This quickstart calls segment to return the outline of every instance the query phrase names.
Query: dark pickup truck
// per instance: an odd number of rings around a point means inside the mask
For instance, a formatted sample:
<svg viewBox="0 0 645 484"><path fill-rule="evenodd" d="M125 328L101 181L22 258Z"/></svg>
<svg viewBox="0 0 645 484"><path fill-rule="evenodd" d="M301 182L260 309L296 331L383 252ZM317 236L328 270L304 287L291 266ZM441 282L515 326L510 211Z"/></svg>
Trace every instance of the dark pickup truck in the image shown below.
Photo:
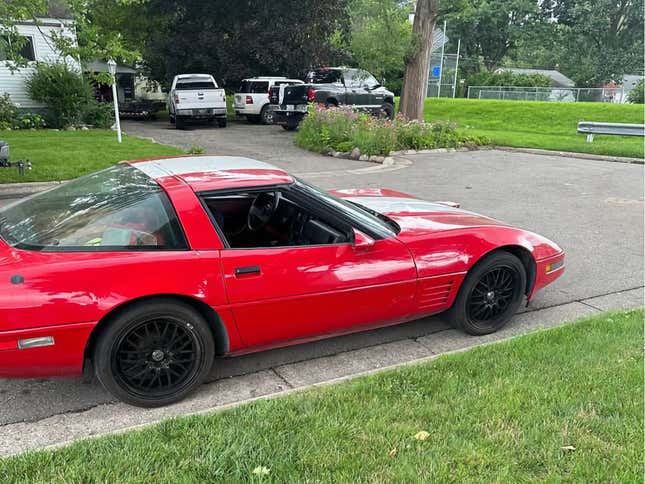
<svg viewBox="0 0 645 484"><path fill-rule="evenodd" d="M322 68L311 71L306 77L305 84L288 86L275 86L270 89L269 96L273 111L273 122L288 130L295 130L307 112L309 103L316 103L328 106L336 106L347 105L353 108L390 118L394 118L394 94L381 85L371 74L361 69L339 67L335 68Z"/></svg>

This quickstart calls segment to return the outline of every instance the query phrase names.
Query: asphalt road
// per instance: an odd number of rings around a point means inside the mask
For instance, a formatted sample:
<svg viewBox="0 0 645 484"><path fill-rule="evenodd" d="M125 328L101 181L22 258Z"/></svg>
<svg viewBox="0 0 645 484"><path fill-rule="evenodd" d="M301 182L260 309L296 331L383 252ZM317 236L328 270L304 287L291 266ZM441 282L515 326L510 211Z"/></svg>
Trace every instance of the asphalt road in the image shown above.
<svg viewBox="0 0 645 484"><path fill-rule="evenodd" d="M570 307L572 303L629 290L630 305L642 303L643 269L643 166L563 157L491 151L461 152L406 156L412 163L408 168L385 172L348 174L348 170L365 167L366 163L334 159L303 152L291 145L292 134L275 127L232 124L228 129L199 128L184 132L174 130L162 123L125 123L125 130L130 133L153 138L158 141L185 147L197 144L206 148L209 153L254 156L301 174L312 182L325 188L386 187L406 192L425 199L459 201L465 209L486 214L542 234L558 242L567 252L567 267L565 275L553 285L539 293L529 311L541 308ZM265 353L220 361L213 373L213 379L267 370L314 358L356 350L350 358L369 359L370 347L404 340L430 338L447 328L438 318L429 318L418 322ZM76 379L42 380L0 380L0 428L22 421L35 422L50 416L82 411L113 400L96 383L82 384ZM514 330L520 332L530 317L528 312ZM288 376L280 376L289 385Z"/></svg>

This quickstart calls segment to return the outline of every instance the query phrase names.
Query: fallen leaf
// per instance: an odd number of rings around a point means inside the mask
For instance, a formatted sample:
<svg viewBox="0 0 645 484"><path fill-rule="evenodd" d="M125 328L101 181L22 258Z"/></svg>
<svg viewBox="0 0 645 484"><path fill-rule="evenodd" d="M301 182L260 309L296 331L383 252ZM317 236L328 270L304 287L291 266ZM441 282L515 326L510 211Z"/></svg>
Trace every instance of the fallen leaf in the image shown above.
<svg viewBox="0 0 645 484"><path fill-rule="evenodd" d="M430 436L429 432L425 431L420 431L413 437L417 440L424 441Z"/></svg>
<svg viewBox="0 0 645 484"><path fill-rule="evenodd" d="M389 456L393 458L397 456L397 452L398 453L396 448L394 448L389 452Z"/></svg>
<svg viewBox="0 0 645 484"><path fill-rule="evenodd" d="M575 447L571 445L569 445L561 447L561 450L566 451L575 451L576 449Z"/></svg>
<svg viewBox="0 0 645 484"><path fill-rule="evenodd" d="M252 472L252 474L262 476L269 475L270 471L270 469L265 466L257 466Z"/></svg>

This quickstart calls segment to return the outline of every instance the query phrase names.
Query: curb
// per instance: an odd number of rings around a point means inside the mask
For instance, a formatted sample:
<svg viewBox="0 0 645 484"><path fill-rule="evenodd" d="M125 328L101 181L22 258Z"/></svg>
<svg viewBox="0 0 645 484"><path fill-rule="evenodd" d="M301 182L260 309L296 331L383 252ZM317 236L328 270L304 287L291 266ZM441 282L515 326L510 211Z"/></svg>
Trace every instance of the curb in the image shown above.
<svg viewBox="0 0 645 484"><path fill-rule="evenodd" d="M545 155L583 159L630 164L645 164L645 160L640 158L625 157L601 155L586 153L571 152L546 150L540 149L500 146L496 146L493 148L501 151L532 154L541 155Z"/></svg>

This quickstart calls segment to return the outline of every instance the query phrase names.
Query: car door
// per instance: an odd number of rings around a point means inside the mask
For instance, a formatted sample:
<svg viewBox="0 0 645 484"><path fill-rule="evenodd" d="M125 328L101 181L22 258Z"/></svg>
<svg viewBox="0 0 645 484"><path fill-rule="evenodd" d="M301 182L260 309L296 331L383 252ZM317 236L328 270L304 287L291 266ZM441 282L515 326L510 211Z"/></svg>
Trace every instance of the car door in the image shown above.
<svg viewBox="0 0 645 484"><path fill-rule="evenodd" d="M342 333L363 326L395 323L408 319L415 309L416 268L409 251L395 236L372 241L368 244L347 243L256 248L226 248L221 251L221 266L228 299L244 344L249 347L269 345L284 341L312 337L327 333Z"/></svg>
<svg viewBox="0 0 645 484"><path fill-rule="evenodd" d="M366 88L364 84L364 79L361 73L362 71L352 69L345 72L345 80L347 88L347 98L352 100L347 102L360 109L365 109L370 103L371 94Z"/></svg>

